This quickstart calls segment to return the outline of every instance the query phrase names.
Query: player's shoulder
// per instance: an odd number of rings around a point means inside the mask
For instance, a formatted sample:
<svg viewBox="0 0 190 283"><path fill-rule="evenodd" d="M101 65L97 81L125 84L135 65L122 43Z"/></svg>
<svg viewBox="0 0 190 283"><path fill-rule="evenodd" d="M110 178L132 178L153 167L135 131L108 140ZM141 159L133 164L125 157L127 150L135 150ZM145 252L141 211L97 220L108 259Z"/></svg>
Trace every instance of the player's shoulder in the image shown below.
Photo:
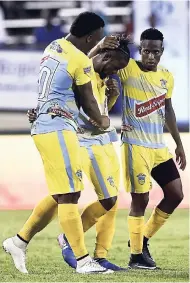
<svg viewBox="0 0 190 283"><path fill-rule="evenodd" d="M162 65L158 65L157 70L163 73L163 75L165 75L167 77L173 77L172 71L171 73L166 67Z"/></svg>

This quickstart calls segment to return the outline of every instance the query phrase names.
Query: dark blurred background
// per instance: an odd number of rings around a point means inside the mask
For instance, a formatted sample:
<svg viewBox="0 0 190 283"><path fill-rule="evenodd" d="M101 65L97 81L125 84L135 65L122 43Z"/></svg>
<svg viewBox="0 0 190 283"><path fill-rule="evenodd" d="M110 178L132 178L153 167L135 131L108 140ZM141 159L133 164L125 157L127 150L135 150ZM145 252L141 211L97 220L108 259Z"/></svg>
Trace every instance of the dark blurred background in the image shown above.
<svg viewBox="0 0 190 283"><path fill-rule="evenodd" d="M53 40L61 37L67 35L70 25L75 17L81 12L87 10L91 10L99 14L106 22L105 34L125 33L132 35L134 44L130 45L132 57L139 58L138 51L139 38L142 31L149 27L156 27L164 33L165 41L165 52L161 64L168 68L174 74L175 80L175 87L173 97L173 102L176 113L178 124L181 131L189 131L189 77L190 23L190 9L189 1L81 1L42 1L0 1L0 75L1 79L0 84L0 133L29 133L29 125L25 116L26 109L31 108L36 106L37 98L37 83L40 57L44 48ZM113 122L119 130L121 111L121 98L119 98L111 113L113 117Z"/></svg>

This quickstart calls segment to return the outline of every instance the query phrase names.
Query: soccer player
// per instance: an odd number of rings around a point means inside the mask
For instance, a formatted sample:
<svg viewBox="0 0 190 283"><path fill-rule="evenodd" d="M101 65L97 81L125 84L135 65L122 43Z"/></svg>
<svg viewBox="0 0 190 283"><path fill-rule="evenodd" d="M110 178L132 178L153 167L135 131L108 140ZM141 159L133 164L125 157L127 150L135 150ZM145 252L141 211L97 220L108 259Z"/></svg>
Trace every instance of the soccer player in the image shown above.
<svg viewBox="0 0 190 283"><path fill-rule="evenodd" d="M129 263L129 268L150 269L156 269L156 264L149 252L148 245L149 240L164 224L183 199L182 184L178 171L171 155L163 140L163 128L165 123L176 144L176 160L182 170L186 168L186 158L176 123L176 119L171 100L174 82L172 74L166 69L158 65L164 50L163 40L164 40L163 34L157 29L151 28L146 30L141 34L139 51L141 55L141 60L137 61L130 59L129 64L123 69L118 72L123 88L123 103L122 148L122 165L126 190L131 193L132 199L130 212L128 218L128 228L129 228L131 255ZM163 198L154 210L147 223L144 225L144 213L149 201L149 192L152 188L151 175L163 190ZM91 51L91 57L99 52L100 46L99 44Z"/></svg>
<svg viewBox="0 0 190 283"><path fill-rule="evenodd" d="M119 71L119 75L123 88L123 114L122 137L122 163L125 186L128 192L130 192L132 199L130 212L128 218L128 226L130 238L131 255L129 263L129 268L150 269L155 269L156 265L148 249L148 241L165 223L173 212L183 199L182 184L178 171L171 155L163 139L163 128L165 123L176 144L176 161L179 163L180 169L184 170L186 166L186 159L182 143L176 123L176 119L171 100L174 82L172 74L166 69L158 64L162 55L164 50L163 39L163 34L157 29L151 28L146 30L141 34L139 51L141 55L141 61L136 61L131 59L127 67ZM147 223L144 225L144 215L149 199L149 192L152 188L151 175L163 190L163 198L153 211Z"/></svg>
<svg viewBox="0 0 190 283"><path fill-rule="evenodd" d="M77 120L79 112L77 102L72 87L74 83L77 86L80 104L82 105L84 111L100 128L105 129L109 127L109 118L105 115L101 115L98 105L94 97L92 89L91 80L94 75L93 67L91 62L85 54L101 39L104 22L97 14L86 12L79 15L75 20L71 26L69 35L65 38L59 39L51 43L45 50L41 61L39 79L39 92L37 112L37 119L33 125L31 133L34 141L43 161L49 192L49 196L42 200L35 208L32 214L17 235L4 241L3 246L6 252L10 253L17 269L23 273L28 273L25 264L25 254L27 245L32 237L32 234L40 231L47 226L57 212L61 228L64 232L70 244L77 259L77 266L76 270L78 273L111 272L101 266L95 261L91 259L85 246L83 228L81 218L78 209L78 201L82 187L82 179L80 147L76 133L78 127ZM54 113L55 109L59 109L61 116Z"/></svg>
<svg viewBox="0 0 190 283"><path fill-rule="evenodd" d="M81 108L78 120L79 127L78 135L81 148L82 162L82 169L93 184L99 201L94 202L86 207L81 215L84 232L88 230L96 223L97 236L96 239L96 246L94 254L95 260L105 267L116 271L125 270L105 259L108 251L111 245L115 230L115 220L117 209L117 199L120 175L119 161L112 142L118 141L118 137L115 129L112 127L104 131L96 128L89 120ZM119 47L114 50L103 50L96 56L92 59L94 68L96 74L92 80L93 86L93 92L95 96L102 113L108 114L108 112L116 101L119 94L116 80L111 79L107 80L105 85L105 79L108 75L116 73L120 68L124 68L128 64L130 55L128 47L128 41L124 40L119 42ZM72 250L64 234L62 234L57 238L62 249L62 253L65 260L71 267L76 268L77 262ZM35 112L29 110L29 119L32 123L36 118Z"/></svg>
<svg viewBox="0 0 190 283"><path fill-rule="evenodd" d="M112 142L118 141L118 137L115 129L111 127L103 132L103 131L98 130L89 122L87 117L81 109L78 121L82 133L78 133L79 140L81 148L82 161L82 169L94 186L99 201L94 202L86 207L81 215L84 232L88 231L96 222L96 245L94 253L94 258L104 267L117 271L124 270L118 266L113 264L106 259L109 248L110 249L115 230L115 220L117 209L117 199L120 175L119 161ZM123 40L117 49L111 50L101 50L92 60L96 76L93 80L94 89L98 85L98 92L94 90L98 104L100 105L102 111L107 115L109 110L110 110L116 101L119 94L116 80L107 80L107 90L105 83L105 78L112 74L116 74L118 70L127 66L130 56L127 40ZM62 254L65 260L71 267L76 268L76 260L67 240L64 235L60 235L58 238L59 243L62 248Z"/></svg>

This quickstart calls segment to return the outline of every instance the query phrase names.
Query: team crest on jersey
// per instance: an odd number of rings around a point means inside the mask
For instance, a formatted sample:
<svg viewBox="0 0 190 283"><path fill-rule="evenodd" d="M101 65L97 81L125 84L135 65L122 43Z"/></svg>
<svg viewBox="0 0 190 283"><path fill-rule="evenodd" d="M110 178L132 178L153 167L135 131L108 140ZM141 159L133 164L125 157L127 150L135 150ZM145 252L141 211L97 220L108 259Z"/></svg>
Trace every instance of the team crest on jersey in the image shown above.
<svg viewBox="0 0 190 283"><path fill-rule="evenodd" d="M81 182L82 180L82 171L80 170L79 169L76 173L76 175Z"/></svg>
<svg viewBox="0 0 190 283"><path fill-rule="evenodd" d="M109 176L107 179L108 183L109 182L112 187L116 187L115 186L114 180L112 176Z"/></svg>
<svg viewBox="0 0 190 283"><path fill-rule="evenodd" d="M85 68L83 68L84 74L87 74L91 72L91 66Z"/></svg>
<svg viewBox="0 0 190 283"><path fill-rule="evenodd" d="M140 185L144 185L145 183L146 175L142 173L141 173L137 175L138 181Z"/></svg>
<svg viewBox="0 0 190 283"><path fill-rule="evenodd" d="M166 88L167 81L163 79L161 79L160 82L161 82L161 86L164 88Z"/></svg>
<svg viewBox="0 0 190 283"><path fill-rule="evenodd" d="M61 48L60 44L59 44L55 41L53 41L50 46L50 49L59 52L57 53L62 53L63 49Z"/></svg>

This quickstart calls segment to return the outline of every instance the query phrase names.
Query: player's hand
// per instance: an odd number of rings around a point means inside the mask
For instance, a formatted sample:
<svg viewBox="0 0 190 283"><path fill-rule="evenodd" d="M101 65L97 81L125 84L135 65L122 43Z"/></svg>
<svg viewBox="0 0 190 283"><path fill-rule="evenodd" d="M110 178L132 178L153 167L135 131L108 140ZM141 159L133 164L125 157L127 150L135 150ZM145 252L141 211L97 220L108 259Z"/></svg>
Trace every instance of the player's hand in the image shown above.
<svg viewBox="0 0 190 283"><path fill-rule="evenodd" d="M184 170L186 167L186 158L183 146L181 143L180 145L178 145L175 151L176 157L176 161L178 164L180 169Z"/></svg>
<svg viewBox="0 0 190 283"><path fill-rule="evenodd" d="M31 109L27 111L27 114L29 122L32 123L36 120L37 116L36 109Z"/></svg>
<svg viewBox="0 0 190 283"><path fill-rule="evenodd" d="M99 127L98 123L94 121L94 120L90 118L89 121L93 126Z"/></svg>
<svg viewBox="0 0 190 283"><path fill-rule="evenodd" d="M107 36L102 39L98 44L100 49L114 49L118 48L119 44L118 37L113 35L109 36Z"/></svg>
<svg viewBox="0 0 190 283"><path fill-rule="evenodd" d="M104 115L100 116L102 117L101 122L100 128L105 129L109 128L110 124L110 120L108 116Z"/></svg>
<svg viewBox="0 0 190 283"><path fill-rule="evenodd" d="M119 88L117 80L113 79L114 78L109 78L106 82L107 89L106 90L106 96L108 97L119 96L120 94Z"/></svg>

